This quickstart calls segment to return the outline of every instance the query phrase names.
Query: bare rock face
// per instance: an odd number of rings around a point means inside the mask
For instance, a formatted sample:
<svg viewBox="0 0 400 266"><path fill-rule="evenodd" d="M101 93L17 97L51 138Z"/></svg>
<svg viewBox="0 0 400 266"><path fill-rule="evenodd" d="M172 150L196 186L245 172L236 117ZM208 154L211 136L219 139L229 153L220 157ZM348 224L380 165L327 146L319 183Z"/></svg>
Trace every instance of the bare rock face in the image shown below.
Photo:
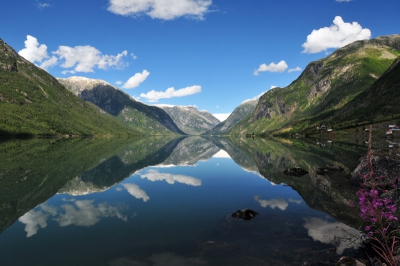
<svg viewBox="0 0 400 266"><path fill-rule="evenodd" d="M202 134L216 126L220 121L211 114L206 111L200 111L193 107L189 106L176 106L172 107L166 106L158 106L162 109L169 114L169 115L175 123L181 130L187 134L192 135L198 135Z"/></svg>

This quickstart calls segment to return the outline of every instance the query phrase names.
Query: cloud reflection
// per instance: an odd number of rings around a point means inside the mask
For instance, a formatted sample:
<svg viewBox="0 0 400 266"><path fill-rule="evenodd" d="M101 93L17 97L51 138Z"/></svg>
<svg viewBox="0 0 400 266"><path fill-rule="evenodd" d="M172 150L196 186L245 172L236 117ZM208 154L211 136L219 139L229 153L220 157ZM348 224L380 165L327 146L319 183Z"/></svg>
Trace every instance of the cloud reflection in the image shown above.
<svg viewBox="0 0 400 266"><path fill-rule="evenodd" d="M143 260L138 260L127 257L116 258L108 263L108 265L113 266L162 266L166 265L171 266L179 266L183 265L188 266L207 265L206 261L198 257L191 258L180 256L169 252L160 253L151 255L150 257Z"/></svg>
<svg viewBox="0 0 400 266"><path fill-rule="evenodd" d="M28 238L36 234L40 228L45 228L47 225L47 221L49 217L53 217L52 220L58 222L59 226L66 226L70 225L83 226L91 226L95 224L105 217L116 217L124 221L127 221L127 216L123 215L122 211L125 207L121 206L112 206L105 203L101 203L97 205L93 204L93 200L72 200L72 203L64 204L58 209L45 203L40 205L36 208L26 213L18 219L21 223L25 224L25 229Z"/></svg>
<svg viewBox="0 0 400 266"><path fill-rule="evenodd" d="M114 206L109 206L105 203L98 204L97 208L93 204L93 200L81 200L79 201L75 201L75 206L69 204L65 204L60 207L66 212L53 219L58 222L60 226L76 225L77 226L91 226L99 222L102 218L109 217L116 217L124 221L127 221L127 217L121 214L118 208Z"/></svg>
<svg viewBox="0 0 400 266"><path fill-rule="evenodd" d="M342 223L336 222L329 222L322 219L313 217L314 218L304 218L305 222L304 226L308 231L308 235L313 238L314 241L319 241L326 244L335 244L337 249L336 252L340 256L346 248L357 248L361 243L360 232L357 230L346 225Z"/></svg>
<svg viewBox="0 0 400 266"><path fill-rule="evenodd" d="M175 184L175 182L193 186L201 186L202 182L201 180L193 177L182 175L176 175L168 173L160 173L159 171L155 170L149 170L146 174L142 174L139 176L143 179L147 178L149 180L153 182L158 181L165 181L169 184Z"/></svg>
<svg viewBox="0 0 400 266"><path fill-rule="evenodd" d="M261 207L266 208L267 206L273 209L277 207L278 208L284 211L288 207L288 203L283 199L281 198L277 199L273 199L269 200L260 199L259 196L254 196L254 199L259 203Z"/></svg>
<svg viewBox="0 0 400 266"><path fill-rule="evenodd" d="M150 198L144 190L140 189L140 187L135 184L129 183L125 183L127 184L122 184L122 185L128 192L130 194L136 198L139 199L141 199L145 202L147 202Z"/></svg>
<svg viewBox="0 0 400 266"><path fill-rule="evenodd" d="M21 223L25 224L25 231L27 232L27 236L28 238L36 234L39 229L39 227L44 228L47 226L47 219L49 216L49 214L46 214L39 210L39 211L32 210L26 213L18 219Z"/></svg>

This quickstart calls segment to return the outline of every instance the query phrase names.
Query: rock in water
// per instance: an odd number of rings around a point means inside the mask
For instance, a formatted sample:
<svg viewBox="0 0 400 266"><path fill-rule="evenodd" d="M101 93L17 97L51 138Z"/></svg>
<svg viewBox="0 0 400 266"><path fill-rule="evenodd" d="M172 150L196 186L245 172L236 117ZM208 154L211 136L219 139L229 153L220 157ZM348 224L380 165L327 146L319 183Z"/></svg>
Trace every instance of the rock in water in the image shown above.
<svg viewBox="0 0 400 266"><path fill-rule="evenodd" d="M336 171L340 171L340 172L344 170L343 168L337 165L326 165L322 167L317 169L316 173L319 175L322 175L328 172Z"/></svg>
<svg viewBox="0 0 400 266"><path fill-rule="evenodd" d="M301 168L297 167L298 168L290 168L284 171L283 173L286 175L291 176L295 176L300 177L306 174L307 174L309 173L305 170Z"/></svg>
<svg viewBox="0 0 400 266"><path fill-rule="evenodd" d="M254 218L257 214L260 214L250 209L241 209L243 210L238 210L234 213L231 214L232 217L240 218L244 220L250 220Z"/></svg>

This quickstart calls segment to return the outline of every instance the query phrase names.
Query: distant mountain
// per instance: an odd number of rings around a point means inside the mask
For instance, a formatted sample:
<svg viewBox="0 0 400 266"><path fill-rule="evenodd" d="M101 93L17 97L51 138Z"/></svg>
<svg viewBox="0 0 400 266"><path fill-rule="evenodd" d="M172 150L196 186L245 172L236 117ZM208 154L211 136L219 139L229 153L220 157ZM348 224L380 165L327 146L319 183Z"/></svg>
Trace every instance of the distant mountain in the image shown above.
<svg viewBox="0 0 400 266"><path fill-rule="evenodd" d="M0 39L0 135L76 135L135 134L135 132L129 130L110 116L92 105L83 101L67 90L53 77L45 71L22 57L13 49Z"/></svg>
<svg viewBox="0 0 400 266"><path fill-rule="evenodd" d="M369 40L357 41L337 50L327 57L310 63L299 77L291 84L284 88L275 88L268 91L260 98L257 106L251 116L235 126L231 133L246 132L253 132L260 133L292 131L307 127L320 120L329 118L337 111L355 98L373 84L392 64L400 54L400 35L390 35ZM376 98L377 103L382 101Z"/></svg>
<svg viewBox="0 0 400 266"><path fill-rule="evenodd" d="M161 165L193 165L200 161L204 161L209 159L218 152L220 148L216 146L211 142L201 137L197 136L189 136L181 141L170 155Z"/></svg>
<svg viewBox="0 0 400 266"><path fill-rule="evenodd" d="M58 81L66 87L70 91L85 101L91 102L116 118L127 127L146 134L168 134L172 133L185 134L177 126L165 111L155 106L149 106L137 101L124 92L104 81L91 79L82 77L72 77L68 78L58 78Z"/></svg>
<svg viewBox="0 0 400 266"><path fill-rule="evenodd" d="M199 135L209 130L219 123L220 121L211 114L206 111L200 111L193 107L187 106L188 107L180 106L169 107L163 106L159 106L164 110L170 115L173 120L181 130L187 134L192 135Z"/></svg>
<svg viewBox="0 0 400 266"><path fill-rule="evenodd" d="M249 100L244 102L236 108L235 109L225 121L221 122L218 124L213 128L204 134L209 135L220 135L227 134L235 125L248 116L253 112L257 105L258 101L258 99L256 100Z"/></svg>

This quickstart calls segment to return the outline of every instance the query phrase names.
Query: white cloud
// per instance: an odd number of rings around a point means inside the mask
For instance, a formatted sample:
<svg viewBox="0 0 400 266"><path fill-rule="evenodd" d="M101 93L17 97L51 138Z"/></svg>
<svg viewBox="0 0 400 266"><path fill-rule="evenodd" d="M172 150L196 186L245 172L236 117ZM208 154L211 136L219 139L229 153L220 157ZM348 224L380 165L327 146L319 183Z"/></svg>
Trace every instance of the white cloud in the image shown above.
<svg viewBox="0 0 400 266"><path fill-rule="evenodd" d="M48 3L43 3L36 1L37 3L37 7L42 10L44 8L51 7L52 5Z"/></svg>
<svg viewBox="0 0 400 266"><path fill-rule="evenodd" d="M276 64L273 62L268 65L264 64L266 63L260 65L258 69L253 73L255 76L259 75L259 72L279 72L281 73L285 71L288 67L287 63L283 60L282 60L277 64Z"/></svg>
<svg viewBox="0 0 400 266"><path fill-rule="evenodd" d="M167 98L182 97L194 94L201 92L201 86L195 85L193 86L192 86L176 90L173 87L169 88L164 92L159 92L152 90L146 94L142 93L139 97L144 98L146 99L150 102L156 102L160 99Z"/></svg>
<svg viewBox="0 0 400 266"><path fill-rule="evenodd" d="M124 82L120 81L117 81L115 83L118 85L120 85Z"/></svg>
<svg viewBox="0 0 400 266"><path fill-rule="evenodd" d="M259 203L261 207L266 208L267 206L273 209L277 207L278 208L284 211L288 207L288 203L283 199L282 198L278 199L264 200L259 198L259 196L255 196L254 199Z"/></svg>
<svg viewBox="0 0 400 266"><path fill-rule="evenodd" d="M354 0L336 0L336 2L349 2Z"/></svg>
<svg viewBox="0 0 400 266"><path fill-rule="evenodd" d="M74 68L73 71L78 72L94 72L94 68L96 67L100 69L106 70L111 67L119 68L123 66L122 58L127 55L127 51L124 51L116 56L112 55L104 55L97 49L89 45L83 46L77 46L73 47L65 46L59 46L59 49L52 53L60 57L58 58L65 61L60 65L63 68Z"/></svg>
<svg viewBox="0 0 400 266"><path fill-rule="evenodd" d="M124 184L121 185L128 191L129 195L130 194L136 198L138 199L142 199L145 202L147 202L150 198L144 190L140 189L140 187L134 184L128 183Z"/></svg>
<svg viewBox="0 0 400 266"><path fill-rule="evenodd" d="M299 67L294 68L288 70L289 73L294 72L295 72L303 70Z"/></svg>
<svg viewBox="0 0 400 266"><path fill-rule="evenodd" d="M188 17L202 20L204 16L209 10L208 10L212 3L212 0L109 0L109 4L108 11L118 15L131 16L137 16L145 14L154 19L172 20L181 17Z"/></svg>
<svg viewBox="0 0 400 266"><path fill-rule="evenodd" d="M319 30L313 30L311 34L307 36L307 41L301 46L304 48L303 53L318 53L326 50L332 48L339 48L358 40L363 40L371 38L371 31L368 29L363 29L360 24L356 22L348 23L344 22L340 16L336 16L331 26L318 29Z"/></svg>
<svg viewBox="0 0 400 266"><path fill-rule="evenodd" d="M304 226L308 231L308 235L313 238L314 241L319 241L326 244L333 244L337 247L336 252L340 256L346 248L356 248L360 245L362 240L360 236L360 232L355 229L348 226L342 223L336 222L329 222L319 218L304 218L305 222Z"/></svg>
<svg viewBox="0 0 400 266"><path fill-rule="evenodd" d="M57 51L52 52L53 56L50 57L47 51L47 46L44 44L39 44L38 39L28 34L25 43L25 48L19 51L19 54L32 63L38 63L40 68L47 69L58 64L62 64L59 66L67 70L62 71L63 74L81 72L94 72L95 67L105 70L109 68L122 68L127 64L123 62L123 57L127 57L128 53L126 50L119 54L115 55L104 55L97 49L89 45L72 47L66 46L59 46Z"/></svg>
<svg viewBox="0 0 400 266"><path fill-rule="evenodd" d="M34 36L27 35L27 40L23 43L25 43L25 48L19 51L19 54L25 58L26 59L32 62L40 62L45 59L49 57L47 53L47 47L44 43L40 45L37 39L38 38L32 37Z"/></svg>
<svg viewBox="0 0 400 266"><path fill-rule="evenodd" d="M158 181L165 181L169 184L175 184L175 182L193 186L201 186L202 182L200 179L195 178L188 176L181 175L177 175L166 173L160 173L159 171L155 170L150 170L145 174L143 174L139 176L143 179L147 179L153 182Z"/></svg>
<svg viewBox="0 0 400 266"><path fill-rule="evenodd" d="M138 87L140 84L141 83L145 81L150 74L151 73L146 70L143 70L142 73L137 73L128 80L122 87L123 88L128 89L132 89Z"/></svg>
<svg viewBox="0 0 400 266"><path fill-rule="evenodd" d="M211 114L218 119L218 120L222 122L226 120L231 114L232 113L218 113L214 114Z"/></svg>

